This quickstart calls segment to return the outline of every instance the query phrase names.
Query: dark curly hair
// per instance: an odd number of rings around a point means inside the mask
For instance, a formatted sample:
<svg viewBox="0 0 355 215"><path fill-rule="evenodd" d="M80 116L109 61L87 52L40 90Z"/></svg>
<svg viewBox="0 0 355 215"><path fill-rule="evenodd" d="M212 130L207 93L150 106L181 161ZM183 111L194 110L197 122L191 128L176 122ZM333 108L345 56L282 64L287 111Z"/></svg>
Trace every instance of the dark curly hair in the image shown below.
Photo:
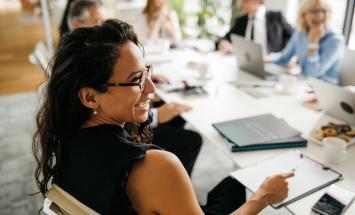
<svg viewBox="0 0 355 215"><path fill-rule="evenodd" d="M65 8L63 14L60 26L59 27L59 34L61 39L66 33L70 32L70 31L67 21L68 16L70 7L71 5L75 0L68 0Z"/></svg>
<svg viewBox="0 0 355 215"><path fill-rule="evenodd" d="M79 90L85 87L90 87L101 93L105 93L108 88L101 83L105 83L112 77L115 64L120 54L122 46L129 41L141 47L136 35L133 30L132 26L121 21L117 20L108 20L101 25L89 28L80 28L75 30L71 33L65 35L61 44L54 58L51 62L50 69L51 73L47 78L47 83L43 100L36 117L37 129L34 135L33 140L32 148L37 164L35 171L35 179L40 192L44 195L48 190L48 184L56 172L56 163L59 160L58 151L67 134L79 129L92 115L92 110L83 105L78 96ZM149 126L151 119L150 113L147 121L139 125L132 123L125 126L130 133L134 142L141 142L150 143L152 136L151 130Z"/></svg>

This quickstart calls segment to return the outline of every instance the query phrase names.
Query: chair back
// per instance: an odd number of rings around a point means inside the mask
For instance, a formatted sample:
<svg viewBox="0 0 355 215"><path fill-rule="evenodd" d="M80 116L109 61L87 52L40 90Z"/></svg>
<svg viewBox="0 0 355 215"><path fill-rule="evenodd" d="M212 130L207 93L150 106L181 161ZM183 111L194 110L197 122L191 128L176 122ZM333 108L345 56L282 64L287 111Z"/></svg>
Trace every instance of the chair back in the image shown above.
<svg viewBox="0 0 355 215"><path fill-rule="evenodd" d="M43 211L48 215L99 215L99 214L76 199L68 193L59 187L58 185L54 184L51 189L47 192L46 197L43 204Z"/></svg>
<svg viewBox="0 0 355 215"><path fill-rule="evenodd" d="M29 56L29 59L31 63L37 66L42 70L45 75L47 75L47 68L50 60L50 56L49 52L47 48L44 44L44 43L40 41L38 42L37 42L33 51Z"/></svg>
<svg viewBox="0 0 355 215"><path fill-rule="evenodd" d="M344 53L344 57L341 63L340 68L340 85L343 86L355 86L355 50L351 50L347 48L346 49Z"/></svg>

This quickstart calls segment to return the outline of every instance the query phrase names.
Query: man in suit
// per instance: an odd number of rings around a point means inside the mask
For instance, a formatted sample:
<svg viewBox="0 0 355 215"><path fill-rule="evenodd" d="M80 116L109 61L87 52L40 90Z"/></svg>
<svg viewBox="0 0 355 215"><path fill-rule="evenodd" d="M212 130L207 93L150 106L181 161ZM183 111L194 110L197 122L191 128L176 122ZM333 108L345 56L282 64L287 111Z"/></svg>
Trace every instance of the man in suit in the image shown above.
<svg viewBox="0 0 355 215"><path fill-rule="evenodd" d="M189 174L190 175L202 145L202 137L197 132L190 130L184 129L185 122L179 115L184 112L191 110L191 107L186 105L175 103L165 103L160 101L153 104L155 107L151 109L153 122L152 120L151 126L153 129L153 144L157 145L162 148L175 154L180 160ZM88 27L101 24L105 20L105 15L103 5L100 0L76 0L74 1L69 1L67 7L68 8L67 17L63 17L68 27L68 32L80 27ZM159 83L164 83L169 81L164 76L153 74L152 77L153 81Z"/></svg>
<svg viewBox="0 0 355 215"><path fill-rule="evenodd" d="M293 28L288 24L286 20L280 12L275 12L267 11L263 4L263 0L239 0L240 8L244 15L236 18L234 25L224 37L217 42L217 49L224 52L228 52L232 50L231 38L231 34L236 34L245 37L246 39L254 41L261 44L264 54L275 52L279 52L285 47L293 32Z"/></svg>

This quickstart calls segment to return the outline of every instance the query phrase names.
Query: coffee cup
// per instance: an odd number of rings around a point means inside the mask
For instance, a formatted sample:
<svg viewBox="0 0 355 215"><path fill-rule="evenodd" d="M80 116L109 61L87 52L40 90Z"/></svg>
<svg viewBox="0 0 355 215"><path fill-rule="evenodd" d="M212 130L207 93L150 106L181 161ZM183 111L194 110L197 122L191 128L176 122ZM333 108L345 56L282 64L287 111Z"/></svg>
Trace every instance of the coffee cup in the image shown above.
<svg viewBox="0 0 355 215"><path fill-rule="evenodd" d="M301 74L302 69L301 69L300 65L296 64L297 65L292 66L292 68L288 69L288 72L293 75L297 75Z"/></svg>
<svg viewBox="0 0 355 215"><path fill-rule="evenodd" d="M297 86L298 81L296 76L288 74L282 74L279 79L279 85L278 83L277 89L280 93L287 94L295 94L297 90L298 84Z"/></svg>
<svg viewBox="0 0 355 215"><path fill-rule="evenodd" d="M347 142L340 138L336 137L327 137L323 139L324 154L326 162L327 162L330 164L339 164L344 160L346 156L346 152Z"/></svg>
<svg viewBox="0 0 355 215"><path fill-rule="evenodd" d="M159 38L158 43L161 48L161 52L163 53L167 53L170 49L170 40L166 39L160 39Z"/></svg>
<svg viewBox="0 0 355 215"><path fill-rule="evenodd" d="M204 62L203 62L201 64L200 62L197 66L198 76L199 79L208 79L209 77L209 64Z"/></svg>

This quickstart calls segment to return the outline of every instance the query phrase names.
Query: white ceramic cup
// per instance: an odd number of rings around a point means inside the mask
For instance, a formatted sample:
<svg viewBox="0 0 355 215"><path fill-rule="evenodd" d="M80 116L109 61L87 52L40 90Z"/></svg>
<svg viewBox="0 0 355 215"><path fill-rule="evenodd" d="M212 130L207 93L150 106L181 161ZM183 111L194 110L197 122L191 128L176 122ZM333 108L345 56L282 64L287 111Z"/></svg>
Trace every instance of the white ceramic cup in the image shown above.
<svg viewBox="0 0 355 215"><path fill-rule="evenodd" d="M296 76L288 74L282 74L279 79L279 84L281 88L280 90L282 93L289 94L295 94L297 90L298 84L297 80L298 81Z"/></svg>
<svg viewBox="0 0 355 215"><path fill-rule="evenodd" d="M289 73L293 75L297 75L301 74L302 69L301 68L299 64L294 65L292 68L289 69Z"/></svg>
<svg viewBox="0 0 355 215"><path fill-rule="evenodd" d="M326 162L327 162L330 164L339 164L345 159L346 153L347 142L340 138L336 137L327 137L323 139L324 154Z"/></svg>
<svg viewBox="0 0 355 215"><path fill-rule="evenodd" d="M170 49L170 40L166 39L159 39L158 42L159 46L160 46L162 54L163 53L167 53Z"/></svg>
<svg viewBox="0 0 355 215"><path fill-rule="evenodd" d="M209 76L209 71L208 73L209 68L209 64L204 62L201 63L200 62L197 66L198 76L199 79L207 79Z"/></svg>

